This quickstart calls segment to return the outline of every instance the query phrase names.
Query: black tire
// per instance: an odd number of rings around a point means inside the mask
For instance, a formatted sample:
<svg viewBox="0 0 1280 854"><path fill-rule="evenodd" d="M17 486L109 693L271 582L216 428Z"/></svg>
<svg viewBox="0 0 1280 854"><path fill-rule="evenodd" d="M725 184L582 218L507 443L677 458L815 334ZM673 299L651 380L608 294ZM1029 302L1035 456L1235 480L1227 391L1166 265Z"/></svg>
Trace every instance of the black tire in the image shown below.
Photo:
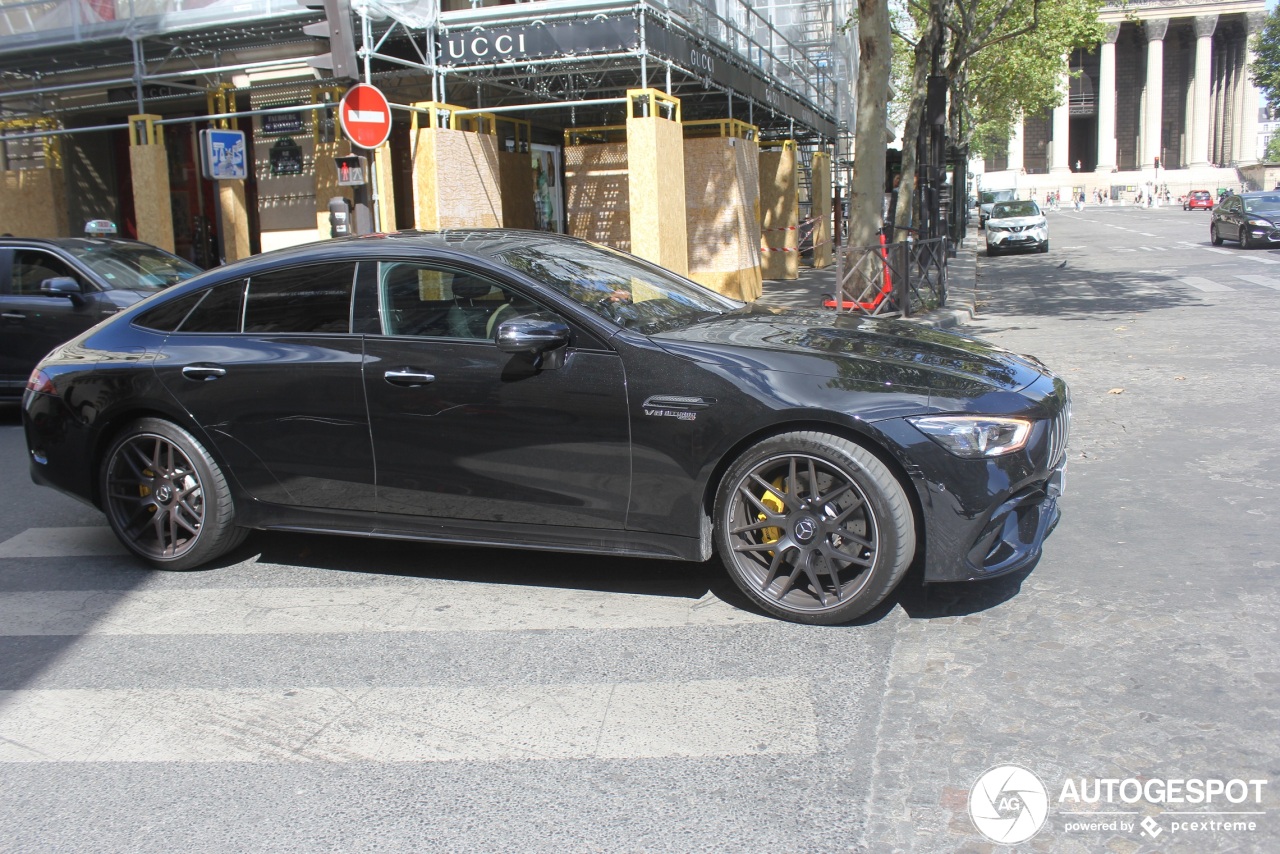
<svg viewBox="0 0 1280 854"><path fill-rule="evenodd" d="M793 432L769 438L750 448L729 467L716 493L713 522L717 550L733 581L753 603L770 614L794 622L819 625L846 623L873 609L894 589L913 560L916 544L914 515L908 497L897 479L872 452L848 440L821 432Z"/></svg>
<svg viewBox="0 0 1280 854"><path fill-rule="evenodd" d="M213 459L191 434L171 422L155 418L142 418L116 436L105 456L100 471L103 509L115 534L130 551L159 568L170 570L190 570L218 557L239 545L249 531L234 525L234 507L227 482Z"/></svg>
<svg viewBox="0 0 1280 854"><path fill-rule="evenodd" d="M988 257L995 257L999 254L999 250L997 250L993 245L987 244L987 253Z"/></svg>
<svg viewBox="0 0 1280 854"><path fill-rule="evenodd" d="M1038 248L1038 250L1041 254L1045 254L1049 252L1049 241L1045 240Z"/></svg>
<svg viewBox="0 0 1280 854"><path fill-rule="evenodd" d="M1252 240L1247 226L1241 226L1238 240L1242 249L1250 249L1254 248L1254 244Z"/></svg>
<svg viewBox="0 0 1280 854"><path fill-rule="evenodd" d="M1211 243L1215 246L1220 246L1224 243L1217 230L1216 223L1211 223Z"/></svg>

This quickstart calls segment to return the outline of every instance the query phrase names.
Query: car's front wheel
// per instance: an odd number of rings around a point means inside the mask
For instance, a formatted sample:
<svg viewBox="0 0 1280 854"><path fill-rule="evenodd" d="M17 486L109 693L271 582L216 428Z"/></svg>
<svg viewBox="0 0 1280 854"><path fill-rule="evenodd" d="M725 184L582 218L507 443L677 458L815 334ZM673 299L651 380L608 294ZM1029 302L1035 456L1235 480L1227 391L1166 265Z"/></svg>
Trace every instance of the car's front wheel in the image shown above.
<svg viewBox="0 0 1280 854"><path fill-rule="evenodd" d="M793 432L766 439L745 452L729 467L718 489L714 509L716 547L735 584L759 607L773 615L795 622L826 625L842 623L863 615L882 601L896 586L913 559L916 545L914 514L904 489L887 467L870 451L848 440L821 432Z"/></svg>
<svg viewBox="0 0 1280 854"><path fill-rule="evenodd" d="M234 508L228 485L215 461L191 434L169 421L146 417L130 425L112 443L104 459L101 474L103 506L112 530L130 551L158 567L173 570L187 570L207 562L236 547L244 538L248 530L234 526Z"/></svg>
<svg viewBox="0 0 1280 854"><path fill-rule="evenodd" d="M1215 223L1211 225L1211 243L1215 246L1221 246L1224 242L1222 238L1219 234Z"/></svg>
<svg viewBox="0 0 1280 854"><path fill-rule="evenodd" d="M1249 231L1248 226L1241 226L1239 234L1239 242L1242 249L1251 249L1255 247Z"/></svg>

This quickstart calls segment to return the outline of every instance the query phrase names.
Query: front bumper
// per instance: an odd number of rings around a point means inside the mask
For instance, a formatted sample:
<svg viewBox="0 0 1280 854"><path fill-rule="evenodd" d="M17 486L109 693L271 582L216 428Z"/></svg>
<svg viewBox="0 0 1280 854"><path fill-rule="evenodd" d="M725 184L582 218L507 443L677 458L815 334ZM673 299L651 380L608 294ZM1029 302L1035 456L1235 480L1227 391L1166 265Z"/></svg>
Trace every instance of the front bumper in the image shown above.
<svg viewBox="0 0 1280 854"><path fill-rule="evenodd" d="M878 424L900 447L922 511L924 542L924 581L929 582L969 581L992 578L1025 569L1040 559L1044 542L1060 520L1059 501L1064 489L1067 463L1066 446L1070 418L1067 387L1055 378L1050 392L1036 405L1021 413L1037 422L1026 447L1019 452L988 459L963 459L952 455L904 421Z"/></svg>
<svg viewBox="0 0 1280 854"><path fill-rule="evenodd" d="M992 228L987 228L985 233L987 245L998 248L1033 247L1043 245L1048 239L1048 227L1030 227L1020 231L999 230Z"/></svg>
<svg viewBox="0 0 1280 854"><path fill-rule="evenodd" d="M1247 227L1252 239L1258 242L1280 242L1280 229L1273 225L1268 227L1249 224Z"/></svg>

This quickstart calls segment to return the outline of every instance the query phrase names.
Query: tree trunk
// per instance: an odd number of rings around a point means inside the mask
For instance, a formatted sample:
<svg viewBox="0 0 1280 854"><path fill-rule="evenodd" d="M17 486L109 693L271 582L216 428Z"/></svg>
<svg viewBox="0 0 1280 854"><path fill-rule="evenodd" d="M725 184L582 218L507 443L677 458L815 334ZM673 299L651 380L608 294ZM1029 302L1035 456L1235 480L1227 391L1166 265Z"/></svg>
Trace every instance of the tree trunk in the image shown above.
<svg viewBox="0 0 1280 854"><path fill-rule="evenodd" d="M915 47L909 106L902 142L901 176L899 185L895 221L895 228L902 229L915 225L918 221L915 203L916 174L918 169L917 144L927 99L927 84L932 68L934 54L941 41L943 30L943 19L949 0L931 0L929 20L921 31ZM895 240L901 240L904 235L895 235Z"/></svg>
<svg viewBox="0 0 1280 854"><path fill-rule="evenodd" d="M885 181L885 153L887 133L887 104L891 66L892 46L887 0L858 0L859 64L856 97L855 161L851 177L850 200L849 245L854 247L875 245L882 224Z"/></svg>

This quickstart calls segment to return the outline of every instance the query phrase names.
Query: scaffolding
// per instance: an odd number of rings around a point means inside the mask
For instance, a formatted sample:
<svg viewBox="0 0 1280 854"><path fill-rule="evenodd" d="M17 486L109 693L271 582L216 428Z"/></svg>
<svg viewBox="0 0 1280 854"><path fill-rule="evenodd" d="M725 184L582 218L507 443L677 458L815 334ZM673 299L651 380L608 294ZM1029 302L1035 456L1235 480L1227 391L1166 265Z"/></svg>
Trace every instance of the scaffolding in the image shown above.
<svg viewBox="0 0 1280 854"><path fill-rule="evenodd" d="M774 138L832 139L843 131L842 104L852 37L839 33L852 0L535 0L508 6L446 0L443 11L409 18L434 22L425 28L359 15L365 80L389 87L425 90L403 99L449 102L484 111L495 108L562 109L545 120L565 126L613 124L621 111L617 105L575 106L632 88L656 88L681 99L692 118L732 118L759 125ZM306 62L327 47L302 31L320 17L290 0L214 0L194 9L180 0L21 0L0 7L0 116L52 115L70 125L75 114L93 114L127 100L133 113L156 112L225 87L249 93L290 85L317 74ZM515 35L555 34L549 45L523 52L499 49L515 43ZM487 57L465 52L465 45L488 33ZM423 0L417 6L439 8L441 0Z"/></svg>

